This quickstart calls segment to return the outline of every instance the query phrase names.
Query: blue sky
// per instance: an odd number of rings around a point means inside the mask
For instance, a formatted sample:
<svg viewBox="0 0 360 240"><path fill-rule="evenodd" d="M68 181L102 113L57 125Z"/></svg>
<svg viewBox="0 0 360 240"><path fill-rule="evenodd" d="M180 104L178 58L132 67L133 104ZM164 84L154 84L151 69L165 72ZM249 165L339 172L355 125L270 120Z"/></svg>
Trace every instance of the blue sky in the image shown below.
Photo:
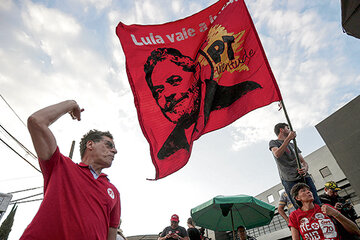
<svg viewBox="0 0 360 240"><path fill-rule="evenodd" d="M158 233L169 224L169 218L174 213L180 214L180 224L184 226L192 208L216 195L227 195L242 194L255 195L280 182L274 161L268 149L268 141L275 137L272 129L276 123L285 121L283 113L279 111L276 103L250 113L226 128L207 134L194 143L192 156L186 167L167 178L154 182L145 179L154 177L155 172L150 159L149 148L138 123L132 95L125 72L125 59L118 39L115 34L115 27L121 20L126 24L158 24L183 18L209 6L216 1L202 0L119 0L64 0L60 1L2 0L0 4L0 93L16 111L24 122L31 113L42 107L68 99L74 99L85 109L81 123L74 122L68 117L63 117L51 127L64 154L68 153L72 139L78 141L87 130L94 128L112 131L119 151L111 169L105 171L121 193L123 228L125 235ZM298 134L298 143L305 156L325 144L313 126L358 95L360 87L360 70L358 66L360 53L359 40L342 33L339 1L283 0L251 0L246 2L284 99L294 127ZM9 192L42 185L42 176L33 169L1 143L0 148L3 173L0 177L0 192ZM29 148L33 149L27 130L8 108L4 102L0 101L0 123ZM40 202L19 204L11 239L18 239L37 211ZM31 162L37 164L35 159L28 156L0 130L0 137L9 143ZM15 199L42 191L35 190L24 194L14 195ZM80 162L79 154L75 151L74 161ZM139 228L139 220L145 223Z"/></svg>

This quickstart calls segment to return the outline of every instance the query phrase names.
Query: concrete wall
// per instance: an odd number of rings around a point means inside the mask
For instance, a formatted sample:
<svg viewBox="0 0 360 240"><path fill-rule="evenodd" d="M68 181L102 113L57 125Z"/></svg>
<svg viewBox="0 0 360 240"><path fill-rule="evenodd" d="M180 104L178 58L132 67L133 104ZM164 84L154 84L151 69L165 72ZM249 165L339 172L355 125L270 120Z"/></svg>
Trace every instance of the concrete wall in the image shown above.
<svg viewBox="0 0 360 240"><path fill-rule="evenodd" d="M324 189L324 184L328 181L333 181L338 182L346 178L344 173L339 166L327 146L325 145L305 157L305 161L309 164L309 171L314 181L317 190ZM324 178L323 177L320 172L320 168L321 169L327 166L331 173L332 174Z"/></svg>
<svg viewBox="0 0 360 240"><path fill-rule="evenodd" d="M357 195L360 195L360 166L359 162L360 154L360 95L340 109L315 126L342 170L353 187Z"/></svg>
<svg viewBox="0 0 360 240"><path fill-rule="evenodd" d="M281 183L279 183L273 187L263 192L256 196L255 197L260 200L270 204L276 207L278 206L278 204L280 197L279 191L283 189L284 189ZM274 199L274 201L270 203L268 200L268 196L269 196L272 195Z"/></svg>

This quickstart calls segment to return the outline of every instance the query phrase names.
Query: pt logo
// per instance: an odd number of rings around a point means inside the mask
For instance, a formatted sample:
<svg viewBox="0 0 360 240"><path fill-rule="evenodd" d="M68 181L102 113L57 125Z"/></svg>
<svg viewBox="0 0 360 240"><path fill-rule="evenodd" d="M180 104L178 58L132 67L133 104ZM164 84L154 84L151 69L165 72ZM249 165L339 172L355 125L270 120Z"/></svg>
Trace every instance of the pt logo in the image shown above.
<svg viewBox="0 0 360 240"><path fill-rule="evenodd" d="M108 194L113 200L115 197L113 190L110 188L108 188L107 191Z"/></svg>
<svg viewBox="0 0 360 240"><path fill-rule="evenodd" d="M245 71L249 71L248 63L255 53L252 49L248 50L244 49L243 45L244 41L245 30L238 33L229 33L223 26L219 25L214 25L209 31L207 42L206 46L200 51L200 55L198 59L199 63L203 66L211 65L214 71L213 80L218 82L224 72L232 73L236 71L240 72Z"/></svg>

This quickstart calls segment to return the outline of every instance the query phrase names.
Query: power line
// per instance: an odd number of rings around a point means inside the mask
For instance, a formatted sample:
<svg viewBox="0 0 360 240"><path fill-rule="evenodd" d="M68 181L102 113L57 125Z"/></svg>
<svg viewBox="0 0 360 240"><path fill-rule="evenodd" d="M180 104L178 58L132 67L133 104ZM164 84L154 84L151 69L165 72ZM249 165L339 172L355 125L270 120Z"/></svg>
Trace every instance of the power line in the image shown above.
<svg viewBox="0 0 360 240"><path fill-rule="evenodd" d="M37 194L36 194L25 197L19 199L13 200L12 199L11 203L19 202L18 201L26 199L37 196L41 195L44 193L39 193Z"/></svg>
<svg viewBox="0 0 360 240"><path fill-rule="evenodd" d="M43 198L39 198L39 199L30 200L18 202L12 202L8 204L10 205L23 203L27 203L30 202L39 201L43 200Z"/></svg>
<svg viewBox="0 0 360 240"><path fill-rule="evenodd" d="M35 169L39 172L41 173L42 172L38 169L26 159L22 156L14 149L9 145L1 138L0 139L1 141L14 152L25 161Z"/></svg>
<svg viewBox="0 0 360 240"><path fill-rule="evenodd" d="M27 153L30 155L35 159L37 159L37 156L34 154L28 149L19 141L11 134L0 124L0 126L11 138L23 148L26 152Z"/></svg>
<svg viewBox="0 0 360 240"><path fill-rule="evenodd" d="M29 188L28 189L20 190L12 192L6 193L9 194L13 194L23 192L37 189L42 188L44 187L42 186L39 187Z"/></svg>
<svg viewBox="0 0 360 240"><path fill-rule="evenodd" d="M0 93L0 96L7 105L17 117L23 124L26 128L27 126L26 125L14 110L5 99Z"/></svg>

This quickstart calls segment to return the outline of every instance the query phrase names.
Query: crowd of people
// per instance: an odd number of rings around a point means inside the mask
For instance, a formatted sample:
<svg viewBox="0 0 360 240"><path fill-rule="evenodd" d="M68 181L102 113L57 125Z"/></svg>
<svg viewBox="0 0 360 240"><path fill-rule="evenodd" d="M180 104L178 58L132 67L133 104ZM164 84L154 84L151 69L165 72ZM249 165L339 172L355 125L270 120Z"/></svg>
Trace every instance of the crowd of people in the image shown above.
<svg viewBox="0 0 360 240"><path fill-rule="evenodd" d="M192 218L188 218L187 223L188 228L187 230L183 227L179 225L179 217L177 214L173 214L170 219L170 226L165 227L163 231L159 233L159 235L158 240L211 240L205 234L205 230L206 229L202 228L199 229L195 227L195 224Z"/></svg>
<svg viewBox="0 0 360 240"><path fill-rule="evenodd" d="M337 192L341 190L334 181L329 181L325 183L324 193L319 196L321 203L320 205L316 204L312 194L308 185L304 183L299 183L295 184L291 191L291 196L296 202L295 207L292 203L289 196L284 192L281 194L278 206L278 211L287 223L292 233L293 239L300 239L299 234L305 239L332 239L355 240L359 239L360 233L358 226L356 224L356 220L358 217L351 203L344 198L339 196ZM325 222L327 227L321 227ZM285 212L285 208L287 208L288 216ZM296 205L298 209L295 208Z"/></svg>
<svg viewBox="0 0 360 240"><path fill-rule="evenodd" d="M82 137L80 144L81 163L76 164L68 157L64 156L57 145L55 137L48 126L67 113L75 120L80 121L82 110L73 99L43 108L31 115L28 119L28 128L37 154L44 179L44 199L37 213L22 235L21 240L36 239L40 240L57 239L116 239L127 240L120 228L120 214L121 210L119 193L115 186L111 184L106 174L102 173L102 169L111 167L114 156L117 152L111 133L95 130L91 130ZM301 239L330 239L335 240L344 239L348 240L355 239L360 235L360 230L354 222L357 215L352 205L338 195L339 188L335 182L330 181L325 184L325 193L318 196L315 186L308 172L309 168L300 151L291 141L296 137L296 133L290 130L288 124L280 123L273 128L278 139L270 141L269 148L275 159L285 191L281 196L278 209L279 213L287 222L294 240ZM191 217L187 220L188 229L179 226L179 215L173 214L170 220L170 226L166 227L159 235L158 240L208 240L204 233L204 229L197 229ZM238 226L237 231L237 237L241 240L256 239L248 235L244 226ZM288 210L289 216L285 213L285 206Z"/></svg>
<svg viewBox="0 0 360 240"><path fill-rule="evenodd" d="M279 123L273 128L278 139L269 141L269 148L273 155L277 165L281 181L285 191L281 194L278 208L278 212L288 224L293 240L304 239L327 239L336 240L340 239L347 240L357 239L360 235L360 231L355 222L357 215L352 205L343 198L340 197L337 193L340 189L337 184L333 181L326 182L323 195L318 196L316 188L308 172L309 167L301 154L301 150L291 142L296 136L296 132L290 130L288 124L284 123ZM285 212L285 207L287 207L289 217Z"/></svg>
<svg viewBox="0 0 360 240"><path fill-rule="evenodd" d="M208 238L205 234L205 230L206 229L202 228L199 229L195 227L195 222L191 219L193 218L188 218L187 223L188 228L186 231L184 227L179 226L179 219L178 215L175 214L171 216L170 222L170 226L168 226L161 232L159 234L158 240L211 240L211 238ZM244 226L239 226L237 229L237 238L241 240L256 240L256 239L248 235Z"/></svg>

